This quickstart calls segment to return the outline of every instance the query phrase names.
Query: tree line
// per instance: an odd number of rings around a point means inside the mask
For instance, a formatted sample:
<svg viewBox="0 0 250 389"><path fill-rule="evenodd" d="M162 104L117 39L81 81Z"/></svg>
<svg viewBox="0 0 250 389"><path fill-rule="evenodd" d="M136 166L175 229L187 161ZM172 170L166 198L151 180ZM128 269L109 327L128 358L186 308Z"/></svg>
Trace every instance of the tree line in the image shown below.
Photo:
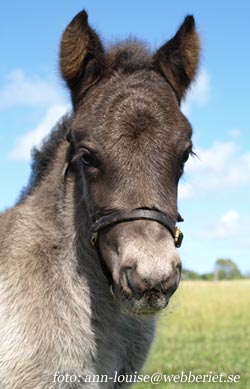
<svg viewBox="0 0 250 389"><path fill-rule="evenodd" d="M182 270L182 279L197 280L226 280L239 279L250 278L250 274L246 275L243 275L237 265L232 259L226 258L221 258L216 260L213 271L209 273L206 273L200 274L196 272L185 269Z"/></svg>

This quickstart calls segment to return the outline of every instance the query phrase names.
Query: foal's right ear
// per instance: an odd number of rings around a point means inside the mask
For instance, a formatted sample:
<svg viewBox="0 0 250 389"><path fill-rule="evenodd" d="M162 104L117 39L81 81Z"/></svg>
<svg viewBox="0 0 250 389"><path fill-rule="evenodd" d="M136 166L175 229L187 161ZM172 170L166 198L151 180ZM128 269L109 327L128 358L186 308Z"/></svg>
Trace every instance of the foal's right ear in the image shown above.
<svg viewBox="0 0 250 389"><path fill-rule="evenodd" d="M83 10L75 16L66 29L62 37L60 49L60 67L62 75L67 84L70 89L74 109L75 109L79 101L87 90L98 81L104 68L104 50L101 41L95 32L88 24L88 14Z"/></svg>
<svg viewBox="0 0 250 389"><path fill-rule="evenodd" d="M179 101L181 100L196 74L199 60L200 48L200 42L199 37L196 31L194 18L191 15L186 17L184 21L174 37L162 46L156 53L153 58L155 67L168 81L174 90Z"/></svg>

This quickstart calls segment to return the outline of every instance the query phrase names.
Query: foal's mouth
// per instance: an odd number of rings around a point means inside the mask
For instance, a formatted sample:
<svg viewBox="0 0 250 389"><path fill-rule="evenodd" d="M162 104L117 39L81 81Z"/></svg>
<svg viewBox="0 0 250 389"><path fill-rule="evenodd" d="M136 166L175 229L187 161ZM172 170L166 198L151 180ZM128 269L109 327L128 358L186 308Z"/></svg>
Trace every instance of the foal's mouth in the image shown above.
<svg viewBox="0 0 250 389"><path fill-rule="evenodd" d="M122 291L119 287L116 288L113 283L110 286L110 291L113 298L117 303L120 307L122 313L131 316L136 316L140 317L147 316L154 316L158 314L167 307L169 301L162 297L157 299L151 300L149 298L150 291L144 293L139 299L138 296L128 295Z"/></svg>

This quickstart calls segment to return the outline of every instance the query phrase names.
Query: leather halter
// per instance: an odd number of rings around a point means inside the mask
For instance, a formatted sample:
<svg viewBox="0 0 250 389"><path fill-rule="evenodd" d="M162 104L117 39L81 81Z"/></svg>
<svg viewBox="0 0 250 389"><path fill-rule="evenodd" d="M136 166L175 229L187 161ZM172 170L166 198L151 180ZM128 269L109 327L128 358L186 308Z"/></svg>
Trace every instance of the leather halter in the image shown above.
<svg viewBox="0 0 250 389"><path fill-rule="evenodd" d="M92 225L92 235L91 242L94 247L97 245L99 233L104 228L123 222L128 222L138 220L148 220L155 221L159 223L165 227L171 234L174 240L176 247L180 247L183 239L183 234L179 228L175 226L175 222L169 216L162 212L153 209L143 208L137 208L131 210L111 213L111 214L101 217L95 221ZM178 214L177 222L182 222L183 218Z"/></svg>

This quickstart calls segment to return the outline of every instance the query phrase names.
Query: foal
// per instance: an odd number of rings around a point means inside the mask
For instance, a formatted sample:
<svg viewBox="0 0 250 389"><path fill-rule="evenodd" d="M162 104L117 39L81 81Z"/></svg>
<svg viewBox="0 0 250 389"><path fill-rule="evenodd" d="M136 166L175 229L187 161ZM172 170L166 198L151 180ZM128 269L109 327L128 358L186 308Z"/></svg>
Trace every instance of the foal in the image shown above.
<svg viewBox="0 0 250 389"><path fill-rule="evenodd" d="M73 114L62 121L43 144L42 148L34 152L32 174L29 185L18 204L0 216L0 389L115 388L126 386L110 379L106 382L88 382L85 376L97 375L120 376L140 371L153 338L155 325L155 314L166 307L180 280L181 264L176 248L180 243L180 232L175 225L179 218L177 208L177 188L179 179L192 148L190 124L180 111L180 102L196 73L199 54L199 41L192 16L187 17L174 37L152 55L143 45L135 41L127 41L106 51L97 35L89 25L86 12L82 11L72 21L63 34L60 53L60 69L72 96ZM62 373L65 379L57 379Z"/></svg>

